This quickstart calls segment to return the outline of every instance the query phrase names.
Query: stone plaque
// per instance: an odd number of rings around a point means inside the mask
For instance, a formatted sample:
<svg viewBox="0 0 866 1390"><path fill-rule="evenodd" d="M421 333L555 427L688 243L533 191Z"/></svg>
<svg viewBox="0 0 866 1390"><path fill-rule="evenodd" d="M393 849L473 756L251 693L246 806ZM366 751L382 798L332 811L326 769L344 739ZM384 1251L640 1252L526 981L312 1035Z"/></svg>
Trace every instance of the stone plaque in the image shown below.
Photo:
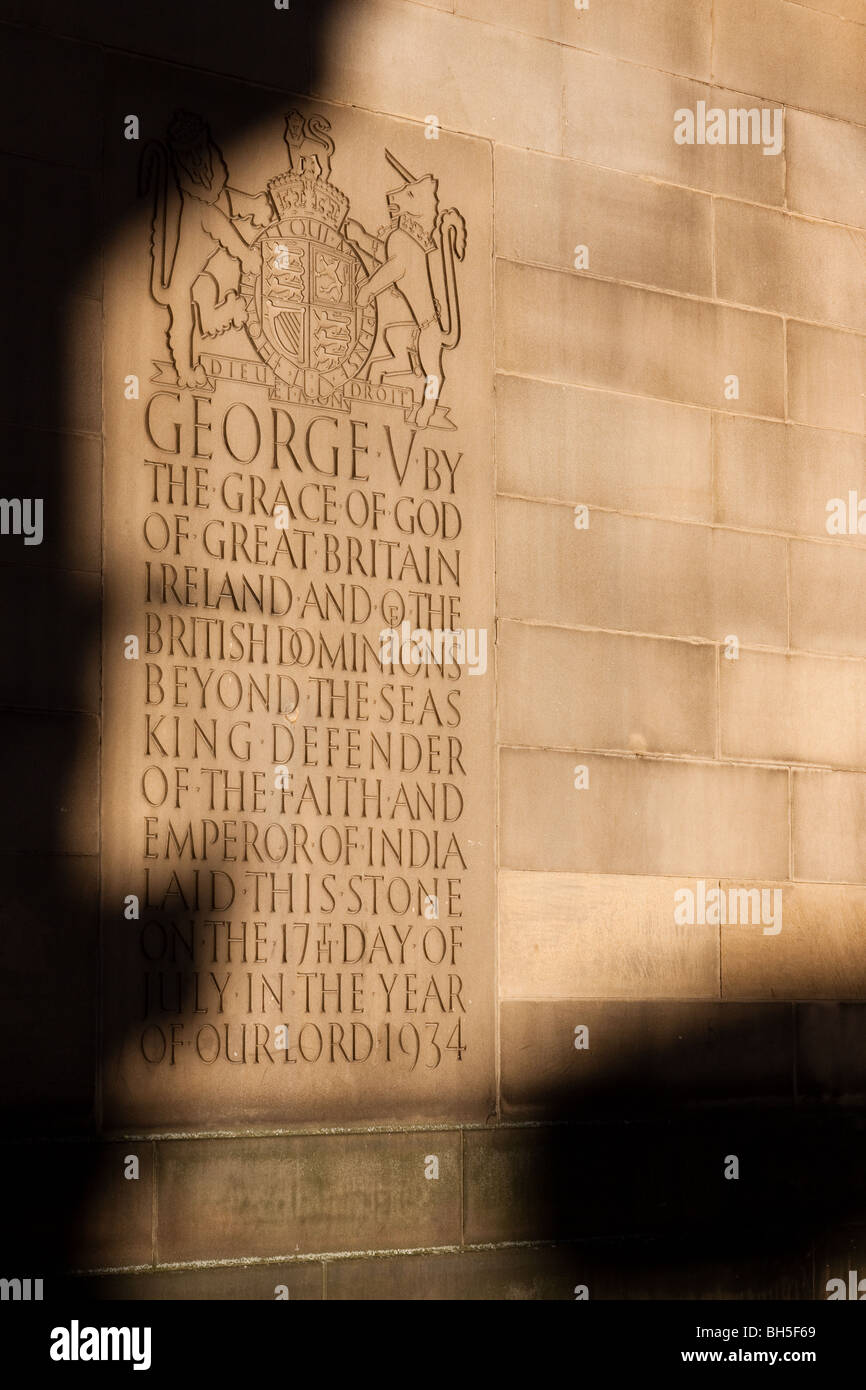
<svg viewBox="0 0 866 1390"><path fill-rule="evenodd" d="M150 98L137 141L116 139L108 156L107 199L116 234L106 254L103 914L105 1118L110 1125L215 1127L485 1116L492 1109L494 956L493 529L490 150L485 143L323 103L261 99L252 114L205 83L196 91Z"/></svg>

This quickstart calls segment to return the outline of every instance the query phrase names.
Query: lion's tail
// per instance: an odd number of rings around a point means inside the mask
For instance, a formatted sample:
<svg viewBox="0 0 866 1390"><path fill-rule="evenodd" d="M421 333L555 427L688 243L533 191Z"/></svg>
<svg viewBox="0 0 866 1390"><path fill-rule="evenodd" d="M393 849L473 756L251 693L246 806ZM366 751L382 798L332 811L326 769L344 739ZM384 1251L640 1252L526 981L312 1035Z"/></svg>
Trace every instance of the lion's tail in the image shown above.
<svg viewBox="0 0 866 1390"><path fill-rule="evenodd" d="M151 291L157 303L167 306L177 243L176 235L169 253L169 160L167 148L159 141L151 141L143 148L139 170L139 195L144 196L153 193L154 207L151 236Z"/></svg>
<svg viewBox="0 0 866 1390"><path fill-rule="evenodd" d="M461 325L454 259L463 261L466 244L466 227L462 215L453 208L442 212L439 222L443 275L446 292L448 325L442 324L444 349L452 349L458 345L461 333Z"/></svg>

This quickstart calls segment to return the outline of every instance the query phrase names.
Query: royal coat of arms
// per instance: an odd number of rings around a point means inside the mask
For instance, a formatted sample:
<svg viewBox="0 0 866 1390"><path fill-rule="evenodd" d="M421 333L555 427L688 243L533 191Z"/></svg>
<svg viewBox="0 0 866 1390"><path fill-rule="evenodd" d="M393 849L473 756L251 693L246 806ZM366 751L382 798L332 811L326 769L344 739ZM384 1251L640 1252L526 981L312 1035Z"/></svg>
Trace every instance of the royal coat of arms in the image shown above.
<svg viewBox="0 0 866 1390"><path fill-rule="evenodd" d="M334 144L327 119L291 111L284 124L289 167L271 179L263 193L247 194L229 184L228 170L204 120L188 113L175 114L165 143L152 141L142 155L141 185L154 196L151 289L155 299L168 310L167 340L172 364L156 364L183 387L201 387L228 373L268 385L271 396L348 410L358 397L398 406L418 426L454 428L441 401L445 382L445 356L461 339L456 265L465 255L466 227L457 209L439 210L437 181L431 174L416 179L387 149L383 154L402 182L387 194L388 222L374 235L349 216L349 198L330 181ZM259 374L250 377L235 359L208 352L208 340L243 328L259 359ZM231 258L233 283L226 287L208 266L220 250Z"/></svg>

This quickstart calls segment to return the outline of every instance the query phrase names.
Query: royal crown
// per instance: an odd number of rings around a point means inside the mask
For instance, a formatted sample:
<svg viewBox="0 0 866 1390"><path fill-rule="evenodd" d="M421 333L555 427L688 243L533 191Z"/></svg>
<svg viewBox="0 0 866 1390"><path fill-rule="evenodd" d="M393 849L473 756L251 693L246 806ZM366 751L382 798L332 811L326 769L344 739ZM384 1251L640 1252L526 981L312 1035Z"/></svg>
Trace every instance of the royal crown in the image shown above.
<svg viewBox="0 0 866 1390"><path fill-rule="evenodd" d="M303 174L287 172L269 181L268 189L281 220L292 215L307 214L316 216L337 230L342 226L349 209L349 198L325 179L307 172Z"/></svg>

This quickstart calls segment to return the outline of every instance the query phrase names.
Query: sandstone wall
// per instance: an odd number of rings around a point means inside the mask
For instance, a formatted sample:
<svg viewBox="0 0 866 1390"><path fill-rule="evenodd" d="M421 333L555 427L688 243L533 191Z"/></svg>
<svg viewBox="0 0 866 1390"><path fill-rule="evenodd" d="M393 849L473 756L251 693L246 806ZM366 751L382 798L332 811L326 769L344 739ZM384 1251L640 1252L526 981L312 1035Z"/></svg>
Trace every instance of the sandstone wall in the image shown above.
<svg viewBox="0 0 866 1390"><path fill-rule="evenodd" d="M4 222L7 322L0 491L45 499L45 541L32 549L3 536L0 563L5 655L0 672L6 793L2 799L4 1049L10 1181L42 1195L22 1247L83 1272L94 1296L270 1298L280 1283L296 1298L573 1297L576 1284L595 1297L822 1297L827 1278L862 1261L866 990L866 802L864 540L854 521L832 533L827 520L866 496L863 444L866 391L866 10L860 0L592 0L583 12L563 0L380 0L251 7L72 9L46 1L6 9L2 172L14 215ZM479 958L481 1081L470 1101L394 1117L385 1094L355 1122L351 1107L279 1121L278 1112L177 1123L157 1106L129 1127L107 1115L103 1004L113 989L100 904L102 693L107 687L103 559L119 535L102 535L103 426L122 392L120 363L103 355L103 265L125 239L103 173L121 158L126 93L190 89L242 124L290 96L419 138L435 116L444 160L464 157L490 179L489 264L475 275L466 314L493 312L488 360L454 359L466 399L496 402L492 452L471 458L476 515L495 514L495 552L478 583L496 584L489 681L497 718L472 727L481 766L495 782L488 848L496 882ZM782 146L677 144L674 112L700 104L781 112ZM781 925L675 922L681 891L780 890ZM723 1180L727 1155L740 1157L741 1181ZM125 1155L140 1157L139 1180L124 1180Z"/></svg>

